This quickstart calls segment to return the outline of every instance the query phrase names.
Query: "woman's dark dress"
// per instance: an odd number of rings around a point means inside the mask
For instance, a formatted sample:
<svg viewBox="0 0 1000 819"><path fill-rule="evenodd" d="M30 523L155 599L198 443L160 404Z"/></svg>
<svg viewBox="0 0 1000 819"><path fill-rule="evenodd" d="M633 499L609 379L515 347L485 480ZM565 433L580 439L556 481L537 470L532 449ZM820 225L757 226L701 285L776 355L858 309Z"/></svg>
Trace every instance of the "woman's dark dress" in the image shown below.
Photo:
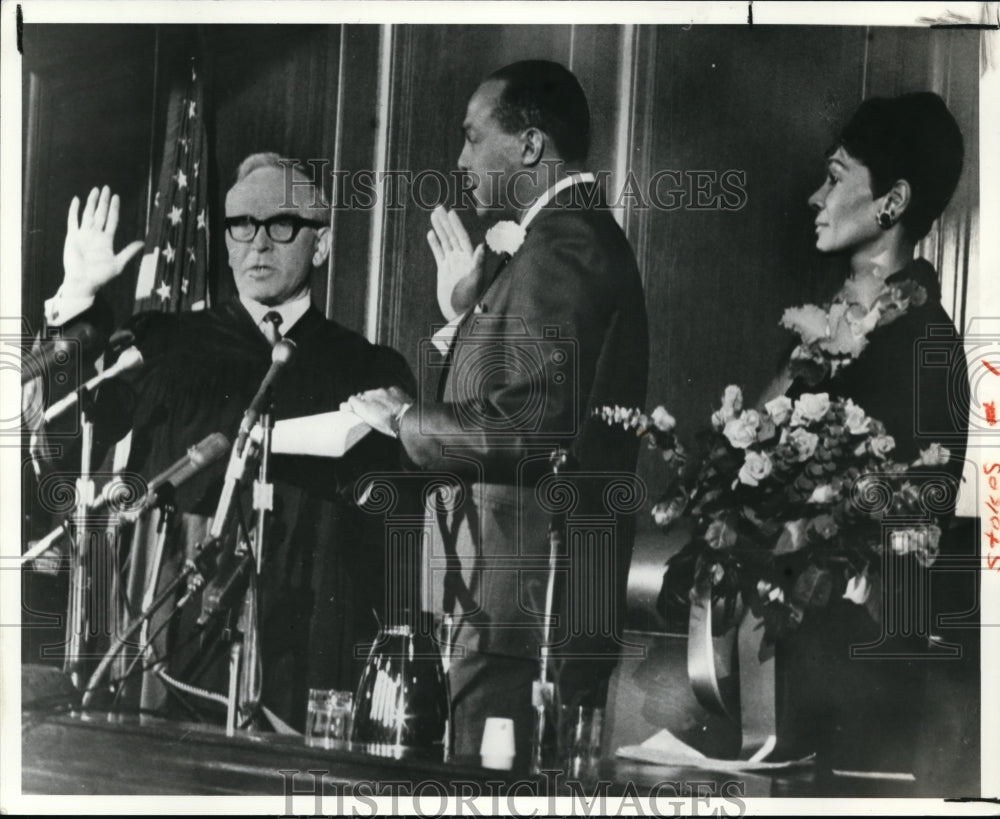
<svg viewBox="0 0 1000 819"><path fill-rule="evenodd" d="M948 661L928 657L927 632L933 625L929 601L909 599L904 610L912 627L908 634L873 621L864 607L840 598L818 613L806 616L800 628L778 646L780 671L778 696L787 730L799 740L799 749L816 749L821 767L852 770L912 771L920 763L915 757L920 736L927 677L933 665ZM889 284L912 279L928 292L925 304L910 307L901 317L870 332L868 344L857 360L817 385L795 382L787 393L793 399L806 392L828 392L831 398L851 399L872 417L881 420L896 443L892 459L911 464L933 441L947 447L952 454L947 466L927 469L950 488L946 514L938 516L943 531L942 554L948 551L947 527L951 519L965 455L969 393L964 350L952 322L940 303L940 286L933 266L919 258L886 280ZM897 569L907 562L912 570L914 557L890 558ZM886 590L886 612L901 589ZM862 656L851 656L851 648L866 646Z"/></svg>

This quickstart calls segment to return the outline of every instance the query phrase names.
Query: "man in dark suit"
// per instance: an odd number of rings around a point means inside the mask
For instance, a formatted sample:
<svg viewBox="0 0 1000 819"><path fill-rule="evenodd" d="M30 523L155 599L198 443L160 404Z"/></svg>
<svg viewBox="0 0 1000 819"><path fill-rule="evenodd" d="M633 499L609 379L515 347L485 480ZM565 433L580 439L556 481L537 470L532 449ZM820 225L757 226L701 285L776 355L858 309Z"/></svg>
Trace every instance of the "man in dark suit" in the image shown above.
<svg viewBox="0 0 1000 819"><path fill-rule="evenodd" d="M391 386L412 390L413 376L402 357L325 318L310 302L310 273L325 263L330 250L329 209L312 179L275 154L253 154L242 163L226 199L226 244L239 298L207 310L179 314L143 313L125 323L145 361L135 378L111 380L98 391L94 415L97 424L95 460L128 429L132 431L127 470L148 480L185 455L186 449L216 431L234 441L244 412L272 363L272 346L280 335L296 343L295 353L272 390L275 420L331 411L358 389ZM361 663L355 650L375 636L384 585L384 537L381 520L353 506L353 482L360 473L399 465L398 443L370 434L342 459L276 454L270 467L275 494L259 585L261 650L263 662L263 704L284 721L301 729L305 716L307 687L352 689ZM45 306L49 326L91 322L107 334L114 324L98 292L142 246L135 242L115 256L113 246L119 201L106 189L92 192L81 214L77 200L70 207L63 287ZM199 610L197 598L170 626L168 670L183 681L225 693L227 645L212 638L226 619L218 615L203 634L192 627ZM215 510L226 463L224 459L180 486L175 500L178 511L164 573L169 577L197 544ZM243 497L236 520L251 521L250 498ZM165 705L147 687L145 703L152 708Z"/></svg>
<svg viewBox="0 0 1000 819"><path fill-rule="evenodd" d="M457 754L477 754L486 717L513 717L519 758L528 754L532 729L532 681L538 676L549 550L549 526L554 514L567 513L551 645L562 700L601 705L620 641L626 575L631 551L630 522L641 492L634 477L638 439L595 420L592 411L603 405L643 406L648 360L647 322L641 281L632 249L612 215L598 204L600 192L583 165L588 150L590 121L586 98L574 75L555 62L527 61L502 68L484 81L470 99L464 124L465 143L457 165L466 173L478 215L508 217L506 249L494 270L484 274L484 248L473 249L456 213L436 210L428 239L439 267L439 304L464 312L442 360L422 360L424 389L417 400L389 389L352 397L349 405L381 431L399 437L409 460L422 469L451 475L456 486L438 497L424 566L430 607L456 628L442 637L449 666ZM567 449L573 464L576 504L560 505L547 474L555 447ZM608 491L615 483L633 493L629 502ZM466 292L479 294L470 306Z"/></svg>

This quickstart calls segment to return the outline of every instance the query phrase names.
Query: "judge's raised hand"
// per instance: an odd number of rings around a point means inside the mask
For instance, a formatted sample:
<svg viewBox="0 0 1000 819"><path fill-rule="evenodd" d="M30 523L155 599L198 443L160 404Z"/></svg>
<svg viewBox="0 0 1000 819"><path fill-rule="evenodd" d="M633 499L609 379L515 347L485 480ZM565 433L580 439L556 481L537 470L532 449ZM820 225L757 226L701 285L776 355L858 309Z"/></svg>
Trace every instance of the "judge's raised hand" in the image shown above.
<svg viewBox="0 0 1000 819"><path fill-rule="evenodd" d="M437 300L442 313L448 321L472 307L478 297L484 270L485 245L481 244L473 249L467 232L455 212L446 210L443 206L438 206L431 214L432 229L427 233L427 240L434 255L437 267Z"/></svg>
<svg viewBox="0 0 1000 819"><path fill-rule="evenodd" d="M115 233L119 219L120 201L117 195L112 196L109 188L105 185L101 191L95 188L90 192L82 214L79 215L79 197L74 197L69 206L66 237L63 257L65 277L61 291L65 297L84 298L93 297L101 287L121 273L125 266L143 247L143 241L133 241L116 255L113 250Z"/></svg>

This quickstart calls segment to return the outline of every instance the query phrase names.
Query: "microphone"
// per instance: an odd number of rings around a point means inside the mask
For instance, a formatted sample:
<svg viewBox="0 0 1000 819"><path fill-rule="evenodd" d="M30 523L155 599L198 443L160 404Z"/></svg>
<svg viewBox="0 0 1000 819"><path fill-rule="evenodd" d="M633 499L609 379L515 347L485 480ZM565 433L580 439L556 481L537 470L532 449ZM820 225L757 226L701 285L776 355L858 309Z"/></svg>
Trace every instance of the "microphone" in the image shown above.
<svg viewBox="0 0 1000 819"><path fill-rule="evenodd" d="M155 506L161 491L168 485L176 489L199 472L222 458L231 446L226 436L220 432L213 432L196 445L189 448L186 454L168 468L152 479L148 484L146 497L142 504L140 511L144 511Z"/></svg>
<svg viewBox="0 0 1000 819"><path fill-rule="evenodd" d="M89 380L79 389L70 393L47 409L44 415L44 422L48 423L75 405L79 399L80 391L90 392L102 383L124 373L140 368L143 363L143 357L140 351L133 346L123 351L115 363Z"/></svg>
<svg viewBox="0 0 1000 819"><path fill-rule="evenodd" d="M225 478L207 538L200 544L197 555L193 562L197 576L196 584L200 585L210 578L215 578L202 596L202 610L196 624L201 628L217 613L227 606L233 598L242 588L242 581L248 578L255 563L255 558L251 549L240 557L229 551L221 553L223 536L230 517L236 491L239 485L246 477L249 464L256 454L257 446L252 442L241 450L238 445L232 448Z"/></svg>
<svg viewBox="0 0 1000 819"><path fill-rule="evenodd" d="M296 350L296 346L294 342L288 339L281 339L274 346L272 350L272 363L249 407L245 413L241 422L237 440L236 449L241 452L252 429L257 422L267 400L268 392L284 368L292 359Z"/></svg>
<svg viewBox="0 0 1000 819"><path fill-rule="evenodd" d="M158 501L159 494L169 485L175 489L201 471L220 459L230 447L228 439L219 431L207 436L199 443L189 448L185 455L150 481L147 486L146 495L136 508L127 510L131 514L139 514L153 507ZM21 556L21 565L30 562L52 548L66 532L65 527L57 527ZM116 489L120 484L113 480L104 487L102 493L87 507L90 513L99 512L113 502Z"/></svg>
<svg viewBox="0 0 1000 819"><path fill-rule="evenodd" d="M100 344L100 335L94 326L84 322L71 327L63 334L42 343L37 350L27 352L23 358L21 377L22 386L52 367L64 364L74 347L78 346L83 351L90 351Z"/></svg>

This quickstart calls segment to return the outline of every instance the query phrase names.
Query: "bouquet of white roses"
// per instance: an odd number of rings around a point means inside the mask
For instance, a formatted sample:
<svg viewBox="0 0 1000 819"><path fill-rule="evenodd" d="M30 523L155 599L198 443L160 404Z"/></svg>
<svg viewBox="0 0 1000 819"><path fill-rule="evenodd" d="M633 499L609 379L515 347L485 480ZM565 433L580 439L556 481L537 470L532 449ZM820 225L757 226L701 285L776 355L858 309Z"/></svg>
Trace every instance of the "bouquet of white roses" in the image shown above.
<svg viewBox="0 0 1000 819"><path fill-rule="evenodd" d="M661 600L669 606L685 606L693 586L709 578L714 596L734 600L738 592L752 606L763 609L768 638L774 639L797 625L808 610L825 607L836 595L864 606L877 622L882 610L880 574L883 553L910 554L925 567L936 559L941 531L927 514L940 487L924 473L949 461L949 451L934 443L911 465L891 460L895 444L883 425L850 400L831 400L827 393L804 394L794 401L782 395L766 404L763 412L744 408L741 389L729 385L722 398L722 406L711 415L711 427L698 435L694 453L687 453L676 438L674 418L661 406L650 415L620 407L600 409L599 413L609 424L620 424L647 439L669 465L668 485L651 512L656 523L665 529L683 516L695 521L692 541L669 561Z"/></svg>

